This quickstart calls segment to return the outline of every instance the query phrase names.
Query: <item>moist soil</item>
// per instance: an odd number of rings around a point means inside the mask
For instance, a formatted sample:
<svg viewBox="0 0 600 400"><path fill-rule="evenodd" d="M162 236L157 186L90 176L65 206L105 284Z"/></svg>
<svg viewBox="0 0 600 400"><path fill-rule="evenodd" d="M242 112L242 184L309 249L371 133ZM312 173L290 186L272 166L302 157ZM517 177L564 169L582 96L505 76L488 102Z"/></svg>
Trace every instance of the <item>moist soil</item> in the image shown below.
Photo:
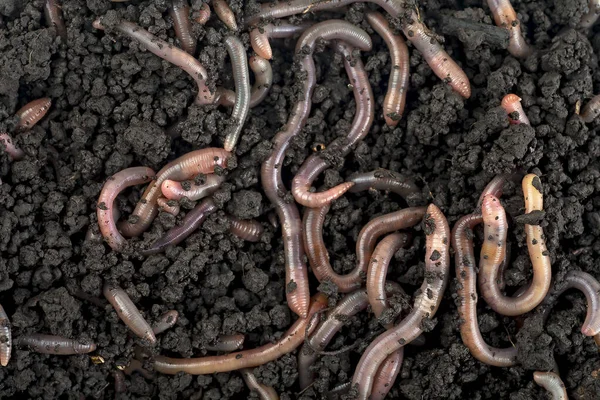
<svg viewBox="0 0 600 400"><path fill-rule="evenodd" d="M145 351L182 357L207 355L206 345L222 334L245 333L247 349L278 339L295 319L286 305L281 231L271 225L273 209L260 187L260 164L270 152L273 135L285 124L299 89L293 62L294 39L273 41L273 85L265 101L250 112L227 181L214 196L220 210L180 246L150 257L117 253L101 242L84 240L88 229L97 235L96 202L105 179L129 166L144 165L157 170L167 162L195 148L222 145L231 109L193 105L196 84L182 71L142 49L137 43L93 29L92 21L99 16L132 20L165 40L176 42L167 0L112 3L106 0L63 0L61 4L69 35L65 44L48 25L42 10L44 1L0 0L0 130L13 132L16 110L33 99L51 97L53 105L48 115L29 132L14 137L27 156L15 163L0 149L0 300L11 319L13 335L40 332L95 341L104 363L95 364L89 355L50 356L15 348L9 366L0 369L0 398L115 399L113 372L131 359L140 343L104 302L101 291L104 280L118 281L151 322L172 308L181 314L176 326L160 335L157 347ZM405 114L395 130L384 126L381 109L390 69L389 50L364 20L365 4L354 4L336 13L303 14L303 20L342 18L367 30L374 38L374 51L361 53L376 97L376 119L370 132L351 154L324 173L318 187L331 187L354 173L386 168L414 178L427 201L439 205L451 223L474 210L480 191L497 173L536 172L542 177L545 215L535 217L544 229L555 277L577 268L600 278L600 166L600 122L584 124L575 111L600 89L598 26L588 31L578 30L578 22L587 10L587 0L512 0L536 52L526 60L517 60L507 53L505 32L495 28L488 8L479 0L420 1L421 14L433 31L445 35L445 47L469 75L474 94L466 101L438 79L410 43L410 83ZM572 399L597 399L600 392L600 356L595 342L579 333L586 311L585 297L572 290L562 297L545 325L536 317L502 318L479 301L479 323L487 343L500 347L514 345L519 347L519 367L494 369L475 360L460 339L453 265L449 287L421 347L407 346L402 370L388 398L423 399L517 399L549 398L532 380L533 370L550 370L556 364ZM318 80L309 121L288 152L282 171L286 185L308 154L349 131L356 106L340 57L326 47L315 55ZM299 394L296 354L289 354L254 370L260 381L275 388L282 398L320 399L328 390L351 379L354 368L372 333L382 329L370 312L351 318L327 349L334 350L355 344L349 351L320 358L315 385ZM361 227L373 217L407 206L395 195L372 191L344 196L333 204L323 234L335 270L350 271L355 263L354 242ZM198 399L253 398L238 372L202 376L130 374L123 398ZM522 190L518 178L506 188L503 200L510 220L510 262L505 276L509 293L531 280L531 267L525 245ZM199 58L208 71L212 85L233 88L232 72L222 38L230 33L214 15L205 27L194 25ZM423 281L424 234L416 228L411 245L395 254L388 276L412 294ZM259 243L244 242L227 232L226 214L261 220L266 232ZM533 127L510 124L499 105L503 94L518 93ZM138 242L145 246L182 219L162 212ZM140 187L124 192L116 202L123 215L129 215L140 195ZM239 24L257 8L254 2L231 1ZM311 276L311 291L329 293L332 306L340 297L332 284L320 284ZM407 298L395 307L407 309L413 301ZM247 46L248 33L238 33ZM191 0L196 11L202 2ZM184 202L184 212L194 206Z"/></svg>

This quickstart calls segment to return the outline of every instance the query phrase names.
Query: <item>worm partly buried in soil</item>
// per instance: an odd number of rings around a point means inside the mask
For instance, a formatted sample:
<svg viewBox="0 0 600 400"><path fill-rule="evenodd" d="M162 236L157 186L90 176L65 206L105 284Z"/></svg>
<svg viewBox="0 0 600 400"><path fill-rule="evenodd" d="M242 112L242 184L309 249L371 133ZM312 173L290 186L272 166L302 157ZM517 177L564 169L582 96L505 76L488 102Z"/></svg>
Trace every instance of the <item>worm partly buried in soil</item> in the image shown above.
<svg viewBox="0 0 600 400"><path fill-rule="evenodd" d="M487 0L487 3L494 17L495 22L497 26L502 27L508 30L510 35L508 49L509 53L518 58L526 58L533 52L526 42L521 31L521 25L516 13L509 0Z"/></svg>
<svg viewBox="0 0 600 400"><path fill-rule="evenodd" d="M568 397L565 386L560 377L556 373L552 372L545 372L535 371L533 377L534 375L534 381L540 386L547 390L551 395L553 400L568 400Z"/></svg>
<svg viewBox="0 0 600 400"><path fill-rule="evenodd" d="M217 16L229 29L237 32L238 28L235 15L225 0L212 0L212 4L214 11Z"/></svg>
<svg viewBox="0 0 600 400"><path fill-rule="evenodd" d="M12 347L12 330L9 318L4 309L0 304L0 365L6 367L11 357Z"/></svg>
<svg viewBox="0 0 600 400"><path fill-rule="evenodd" d="M508 94L501 100L501 105L508 115L511 124L521 124L530 125L530 122L525 113L522 106L520 97L514 94Z"/></svg>
<svg viewBox="0 0 600 400"><path fill-rule="evenodd" d="M242 334L234 334L230 335L219 335L214 343L210 343L205 346L206 350L218 352L232 352L241 349L245 341L245 336Z"/></svg>
<svg viewBox="0 0 600 400"><path fill-rule="evenodd" d="M112 372L112 374L114 378L114 384L115 392L120 394L121 393L125 393L127 389L126 380L125 382L125 377L122 371L118 370Z"/></svg>
<svg viewBox="0 0 600 400"><path fill-rule="evenodd" d="M276 25L272 24L266 24L266 25L254 28L250 32L250 42L253 49L257 55L267 60L272 60L272 49L269 40L271 38L287 38L301 33L312 24L305 23L299 24L298 25L282 22Z"/></svg>
<svg viewBox="0 0 600 400"><path fill-rule="evenodd" d="M184 183L168 179L163 181L161 188L162 195L171 200L182 200L184 197L192 201L196 201L213 194L221 185L226 179L225 175L211 174L205 175L203 173L201 178L197 177L190 181ZM188 190L184 189L189 186Z"/></svg>
<svg viewBox="0 0 600 400"><path fill-rule="evenodd" d="M105 283L103 290L103 294L113 307L119 317L131 330L136 335L152 344L156 344L156 337L151 327L123 289L116 285L109 283Z"/></svg>
<svg viewBox="0 0 600 400"><path fill-rule="evenodd" d="M580 115L584 122L589 123L593 122L600 113L600 95L596 95L586 103Z"/></svg>
<svg viewBox="0 0 600 400"><path fill-rule="evenodd" d="M36 352L44 354L59 355L69 355L84 354L92 352L96 350L96 344L88 341L70 339L57 336L42 334L29 334L17 337L14 342L15 345L21 347L27 346Z"/></svg>
<svg viewBox="0 0 600 400"><path fill-rule="evenodd" d="M44 13L46 21L48 25L55 28L58 35L66 42L67 36L67 31L64 20L62 12L61 7L58 0L46 0L44 4Z"/></svg>
<svg viewBox="0 0 600 400"><path fill-rule="evenodd" d="M174 216L178 215L180 211L180 207L178 203L175 201L166 199L165 197L159 197L157 200L157 204L160 210L161 210L170 214Z"/></svg>
<svg viewBox="0 0 600 400"><path fill-rule="evenodd" d="M179 315L178 311L174 310L170 310L162 314L152 328L154 334L157 335L169 329L175 325L179 319Z"/></svg>
<svg viewBox="0 0 600 400"><path fill-rule="evenodd" d="M252 392L256 392L261 400L279 400L279 397L276 391L271 387L264 384L261 384L253 373L251 369L246 368L239 371L242 375L243 379L248 387Z"/></svg>
<svg viewBox="0 0 600 400"><path fill-rule="evenodd" d="M600 14L600 0L589 0L589 6L588 4L589 12L583 16L581 21L580 26L584 28L589 28L593 26L596 22Z"/></svg>
<svg viewBox="0 0 600 400"><path fill-rule="evenodd" d="M194 55L196 48L196 38L193 36L192 31L191 22L189 16L189 6L187 0L172 0L172 4L169 8L169 13L173 21L174 30L182 48L188 53Z"/></svg>
<svg viewBox="0 0 600 400"><path fill-rule="evenodd" d="M194 19L197 23L201 25L205 25L207 23L211 16L211 11L210 6L206 3L202 3L200 10L198 10Z"/></svg>
<svg viewBox="0 0 600 400"><path fill-rule="evenodd" d="M273 82L273 72L269 61L259 56L251 56L248 60L249 67L253 72L255 78L255 82L251 90L249 103L249 107L253 108L260 104L266 97ZM225 106L234 106L236 103L236 92L220 87L217 88L216 103Z"/></svg>
<svg viewBox="0 0 600 400"><path fill-rule="evenodd" d="M260 239L264 231L264 229L258 221L254 220L241 220L232 216L228 215L227 217L230 223L229 230L232 234L244 240L252 242L258 242Z"/></svg>

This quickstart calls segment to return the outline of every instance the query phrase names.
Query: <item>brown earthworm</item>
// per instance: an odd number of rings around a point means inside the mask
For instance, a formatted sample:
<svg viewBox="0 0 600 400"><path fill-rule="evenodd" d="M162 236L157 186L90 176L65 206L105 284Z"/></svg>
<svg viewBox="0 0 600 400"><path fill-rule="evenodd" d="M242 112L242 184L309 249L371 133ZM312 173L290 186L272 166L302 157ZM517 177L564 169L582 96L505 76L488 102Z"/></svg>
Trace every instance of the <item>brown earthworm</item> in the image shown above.
<svg viewBox="0 0 600 400"><path fill-rule="evenodd" d="M215 99L206 84L206 80L208 75L206 70L198 60L191 55L180 49L156 37L136 24L126 21L122 21L113 27L122 34L143 44L146 49L157 56L179 67L192 77L198 86L198 93L196 99L196 103L201 105L212 104ZM98 18L92 25L97 29L104 30L105 28Z"/></svg>
<svg viewBox="0 0 600 400"><path fill-rule="evenodd" d="M250 42L253 49L257 55L267 60L272 59L272 49L269 40L271 38L287 38L303 32L311 24L303 24L297 25L286 23L280 23L279 25L269 24L259 27L253 28L250 32Z"/></svg>
<svg viewBox="0 0 600 400"><path fill-rule="evenodd" d="M372 400L384 400L391 389L401 369L402 363L403 361L404 349L400 348L385 359L376 373L370 398Z"/></svg>
<svg viewBox="0 0 600 400"><path fill-rule="evenodd" d="M240 370L243 378L246 384L251 391L257 393L261 400L279 400L279 397L276 391L271 387L264 384L260 383L256 377L253 373L251 369L245 368Z"/></svg>
<svg viewBox="0 0 600 400"><path fill-rule="evenodd" d="M376 372L388 356L398 350L421 334L423 320L433 318L440 304L443 294L448 282L450 258L449 250L450 230L446 218L436 205L432 204L428 206L423 225L426 237L425 272L426 277L415 299L415 303L409 315L397 325L377 337L364 352L358 364L353 377L353 385L358 391L358 399L367 400L372 392L374 378Z"/></svg>
<svg viewBox="0 0 600 400"><path fill-rule="evenodd" d="M28 334L17 337L14 344L21 347L25 346L30 347L33 351L44 354L61 355L65 355L84 354L92 352L96 350L96 344L85 340L75 340L52 335L40 334Z"/></svg>
<svg viewBox="0 0 600 400"><path fill-rule="evenodd" d="M385 17L380 12L367 12L365 16L368 22L371 26L384 40L390 52L391 60L391 68L386 95L383 104L383 108L384 118L387 125L395 127L403 115L406 102L406 94L408 90L409 82L409 57L408 48L404 40L399 36L394 34Z"/></svg>
<svg viewBox="0 0 600 400"><path fill-rule="evenodd" d="M162 195L169 200L180 200L184 197L192 201L196 201L214 193L226 179L225 175L210 174L206 175L203 174L200 178L196 176L193 180L183 183L168 179L163 181L161 188ZM189 187L188 191L183 187Z"/></svg>
<svg viewBox="0 0 600 400"><path fill-rule="evenodd" d="M209 20L211 15L211 11L210 7L207 3L203 3L200 10L197 13L195 19L196 22L201 25L205 25L208 21Z"/></svg>
<svg viewBox="0 0 600 400"><path fill-rule="evenodd" d="M122 393L126 392L127 388L126 384L125 377L122 371L118 370L116 370L112 372L115 382L114 387L115 385L115 392L118 393Z"/></svg>
<svg viewBox="0 0 600 400"><path fill-rule="evenodd" d="M487 0L487 3L494 17L495 22L497 26L505 28L510 32L508 49L509 53L518 58L526 58L533 52L526 42L521 31L521 25L516 13L509 0Z"/></svg>
<svg viewBox="0 0 600 400"><path fill-rule="evenodd" d="M11 356L12 348L12 334L10 321L3 307L0 304L0 363L3 367L7 366Z"/></svg>
<svg viewBox="0 0 600 400"><path fill-rule="evenodd" d="M552 372L545 372L535 371L533 377L534 375L534 381L540 386L547 390L551 395L553 400L568 400L568 397L565 386L560 377L556 373Z"/></svg>
<svg viewBox="0 0 600 400"><path fill-rule="evenodd" d="M597 95L590 99L583 108L581 115L580 115L584 122L589 123L595 120L595 119L600 113L600 95Z"/></svg>
<svg viewBox="0 0 600 400"><path fill-rule="evenodd" d="M370 2L383 8L394 18L401 18L403 22L402 29L405 35L421 53L435 74L444 81L449 83L452 88L463 97L469 98L471 94L470 83L465 73L447 53L431 32L422 22L415 8L408 8L405 1L373 0L292 0L275 3L261 3L261 10L247 21L247 25L251 26L256 25L262 20L280 18L297 14L327 10L343 7L356 2Z"/></svg>
<svg viewBox="0 0 600 400"><path fill-rule="evenodd" d="M162 168L156 175L156 179L151 182L145 190L132 215L133 221L121 221L118 226L123 234L130 237L139 235L147 229L158 212L157 200L160 196L162 183L167 179L179 181L189 179L201 173L206 174L214 173L215 167L226 168L230 153L220 148L204 148L206 149L196 150L188 153L172 161Z"/></svg>
<svg viewBox="0 0 600 400"><path fill-rule="evenodd" d="M476 359L486 364L499 367L507 367L516 365L517 350L515 347L497 348L490 346L484 341L479 328L477 316L477 282L476 263L473 246L473 228L484 221L480 212L461 217L454 226L452 234L452 246L455 252L455 261L456 275L459 283L458 287L458 297L456 301L458 305L458 310L461 321L460 330L462 341Z"/></svg>
<svg viewBox="0 0 600 400"><path fill-rule="evenodd" d="M530 125L530 122L525 113L521 104L521 98L514 94L507 94L502 100L501 105L508 115L511 124L521 124Z"/></svg>
<svg viewBox="0 0 600 400"><path fill-rule="evenodd" d="M344 157L349 153L353 145L364 138L370 130L374 117L374 105L372 89L362 62L359 57L353 57L353 47L341 42L336 42L334 46L336 51L342 55L346 71L353 90L356 106L356 111L351 128L346 137L335 139L327 148L338 156ZM321 193L314 193L309 190L315 180L329 165L325 158L321 157L319 153L314 153L304 162L294 177L292 184L292 193L296 201L306 207L315 208L327 205L341 196L355 184L352 182L344 182Z"/></svg>
<svg viewBox="0 0 600 400"><path fill-rule="evenodd" d="M19 119L14 131L22 132L30 129L42 119L47 113L50 108L52 103L50 98L41 98L30 102L25 105L16 112L16 114Z"/></svg>
<svg viewBox="0 0 600 400"><path fill-rule="evenodd" d="M262 102L267 95L273 81L273 74L271 66L269 62L263 58L258 56L251 56L248 61L249 66L253 73L255 78L255 82L251 89L250 102L249 104L250 108L255 107ZM231 106L235 105L235 101L236 93L228 89L218 88L217 91L217 104L225 106Z"/></svg>
<svg viewBox="0 0 600 400"><path fill-rule="evenodd" d="M348 191L354 193L372 189L392 192L399 195L409 202L413 197L418 197L420 191L413 181L395 172L384 169L376 169L376 170L368 172L352 174L347 181L353 182L354 186Z"/></svg>
<svg viewBox="0 0 600 400"><path fill-rule="evenodd" d="M102 189L97 204L97 218L101 234L112 249L119 251L123 249L126 243L126 239L120 234L117 228L114 217L114 200L121 191L128 187L146 183L152 180L155 174L152 169L145 167L133 167L121 171L115 174L107 180Z"/></svg>
<svg viewBox="0 0 600 400"><path fill-rule="evenodd" d="M176 216L180 213L180 208L179 204L172 200L169 200L164 197L159 197L157 200L157 204L159 208L163 211L175 216ZM175 204L170 204L170 203L174 203Z"/></svg>
<svg viewBox="0 0 600 400"><path fill-rule="evenodd" d="M57 33L63 40L67 40L67 31L64 20L60 5L58 0L46 0L44 6L44 11L46 22L49 25L55 27Z"/></svg>
<svg viewBox="0 0 600 400"><path fill-rule="evenodd" d="M477 206L479 207L482 205L484 197L487 195L492 195L498 198L502 197L504 186L506 183L508 176L504 173L493 178L486 186L482 192L478 200Z"/></svg>
<svg viewBox="0 0 600 400"><path fill-rule="evenodd" d="M183 372L193 375L202 375L256 367L276 359L296 349L304 340L306 335L310 335L316 326L313 322L313 316L325 308L328 302L327 297L322 294L317 294L312 298L306 318L299 318L276 342L267 344L251 350L246 350L225 355L186 359L173 358L162 356L157 356L154 361L154 369L158 372L172 375Z"/></svg>
<svg viewBox="0 0 600 400"><path fill-rule="evenodd" d="M20 160L26 155L20 148L16 147L11 136L6 133L0 133L0 143L12 161L13 160Z"/></svg>
<svg viewBox="0 0 600 400"><path fill-rule="evenodd" d="M238 30L238 28L235 15L225 0L212 0L212 4L214 11L217 15L220 20L231 30L236 31Z"/></svg>
<svg viewBox="0 0 600 400"><path fill-rule="evenodd" d="M105 283L103 290L103 294L113 307L119 317L131 330L135 334L139 337L146 340L152 344L156 344L156 337L151 327L131 300L125 291L117 285L109 283Z"/></svg>
<svg viewBox="0 0 600 400"><path fill-rule="evenodd" d="M583 16L579 26L586 28L589 28L595 24L600 14L600 0L589 0L589 6L588 4L589 12Z"/></svg>
<svg viewBox="0 0 600 400"><path fill-rule="evenodd" d="M189 6L187 0L172 0L172 4L169 8L169 13L172 19L176 35L183 49L188 53L193 55L196 48L196 39L193 35L189 15Z"/></svg>
<svg viewBox="0 0 600 400"><path fill-rule="evenodd" d="M214 343L210 343L205 346L206 350L218 352L232 352L241 349L243 345L246 337L242 334L233 334L231 335L220 335Z"/></svg>
<svg viewBox="0 0 600 400"><path fill-rule="evenodd" d="M252 242L258 242L263 234L264 229L261 223L255 220L241 220L230 215L228 217L230 223L229 230L232 234L244 240Z"/></svg>
<svg viewBox="0 0 600 400"><path fill-rule="evenodd" d="M224 43L231 60L235 85L235 104L231 116L232 124L225 138L224 147L226 151L232 151L237 143L249 112L250 102L250 82L248 64L245 49L240 39L234 36L226 36Z"/></svg>
<svg viewBox="0 0 600 400"><path fill-rule="evenodd" d="M197 205L190 211L186 215L180 225L172 228L163 236L152 243L149 248L148 248L139 252L143 255L149 255L158 253L163 251L170 246L174 246L180 243L188 237L205 221L208 216L216 211L217 207L211 198L207 198Z"/></svg>
<svg viewBox="0 0 600 400"><path fill-rule="evenodd" d="M369 36L363 31L346 21L330 20L312 26L305 31L297 43L296 54L305 73L302 78L303 90L292 111L285 127L275 136L272 154L261 165L261 180L266 195L274 205L281 223L285 257L287 298L290 309L301 317L305 317L308 311L309 297L308 276L304 258L304 251L302 239L302 226L297 206L283 195L287 192L282 180L281 171L287 149L293 137L297 135L305 124L310 113L313 91L316 79L315 65L312 56L317 39L321 38L327 41L339 39L346 40L352 45L364 50L370 49L371 43Z"/></svg>
<svg viewBox="0 0 600 400"><path fill-rule="evenodd" d="M154 334L157 335L169 329L175 325L179 317L179 313L175 310L171 310L162 314L156 322L152 328Z"/></svg>

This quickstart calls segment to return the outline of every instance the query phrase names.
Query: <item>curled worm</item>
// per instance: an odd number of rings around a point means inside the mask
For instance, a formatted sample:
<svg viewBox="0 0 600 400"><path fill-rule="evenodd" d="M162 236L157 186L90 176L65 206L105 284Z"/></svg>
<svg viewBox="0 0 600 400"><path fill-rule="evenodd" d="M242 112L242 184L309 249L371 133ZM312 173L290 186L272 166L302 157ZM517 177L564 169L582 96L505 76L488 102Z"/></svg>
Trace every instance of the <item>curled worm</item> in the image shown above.
<svg viewBox="0 0 600 400"><path fill-rule="evenodd" d="M201 25L205 25L208 21L209 20L211 15L211 11L210 7L207 3L203 3L200 9L197 13L195 19L196 22Z"/></svg>
<svg viewBox="0 0 600 400"><path fill-rule="evenodd" d="M180 200L184 197L192 201L197 201L214 193L226 179L225 175L209 174L207 175L202 175L202 179L195 178L191 181L184 183L168 179L163 181L161 185L161 191L163 196L170 200ZM186 187L190 187L186 191Z"/></svg>
<svg viewBox="0 0 600 400"><path fill-rule="evenodd" d="M509 53L518 58L524 58L530 55L532 51L522 35L520 22L517 17L517 15L509 0L487 0L487 3L494 17L495 22L497 26L505 28L510 32L508 49Z"/></svg>
<svg viewBox="0 0 600 400"><path fill-rule="evenodd" d="M220 335L214 343L206 344L205 348L210 351L221 352L232 352L241 349L243 345L246 337L242 334L233 334L231 335Z"/></svg>
<svg viewBox="0 0 600 400"><path fill-rule="evenodd" d="M251 108L255 107L262 102L267 95L273 81L273 73L270 63L265 59L258 56L253 56L249 58L248 63L250 68L253 72L255 78L255 82L251 89L250 102L249 106ZM217 88L218 104L226 106L231 106L235 105L235 101L236 93L230 90L222 88Z"/></svg>
<svg viewBox="0 0 600 400"><path fill-rule="evenodd" d="M521 104L521 98L514 94L507 94L502 100L501 104L502 108L506 111L509 117L511 124L521 124L530 125L530 122L527 117L525 113Z"/></svg>
<svg viewBox="0 0 600 400"><path fill-rule="evenodd" d="M238 27L236 21L235 15L225 0L212 0L212 5L214 10L218 17L230 30L237 31Z"/></svg>
<svg viewBox="0 0 600 400"><path fill-rule="evenodd" d="M196 40L192 34L191 24L189 16L189 6L187 0L172 0L172 4L169 8L169 12L173 21L173 23L176 35L183 49L190 54L194 54L196 47Z"/></svg>
<svg viewBox="0 0 600 400"><path fill-rule="evenodd" d="M168 213L172 215L176 216L180 213L180 208L179 204L174 201L170 200L167 199L163 197L159 197L157 200L157 204L159 208Z"/></svg>
<svg viewBox="0 0 600 400"><path fill-rule="evenodd" d="M40 98L28 103L16 112L16 114L19 119L17 124L15 130L19 132L25 131L30 129L42 119L46 115L52 104L50 98Z"/></svg>
<svg viewBox="0 0 600 400"><path fill-rule="evenodd" d="M327 297L322 294L317 294L312 299L306 318L299 318L278 341L250 350L246 350L225 355L186 359L182 359L159 356L155 357L154 366L155 371L172 375L183 372L193 375L202 375L256 367L276 359L294 350L304 341L305 335L310 335L316 326L313 322L313 316L327 306Z"/></svg>
<svg viewBox="0 0 600 400"><path fill-rule="evenodd" d="M589 28L595 24L600 14L600 0L589 0L589 12L583 16L579 26L586 28Z"/></svg>
<svg viewBox="0 0 600 400"><path fill-rule="evenodd" d="M228 216L229 222L230 222L229 231L236 236L246 241L255 242L259 241L261 237L264 230L262 226L258 221L254 220L241 220L236 218L232 216Z"/></svg>
<svg viewBox="0 0 600 400"><path fill-rule="evenodd" d="M568 400L568 397L565 386L560 377L556 373L552 372L545 372L535 371L534 374L534 381L540 386L547 390L551 395L553 400Z"/></svg>
<svg viewBox="0 0 600 400"><path fill-rule="evenodd" d="M261 400L279 400L279 397L276 391L271 387L264 384L261 384L253 373L251 369L245 368L240 371L245 382L248 387L251 391L256 392Z"/></svg>
<svg viewBox="0 0 600 400"><path fill-rule="evenodd" d="M180 314L175 310L170 310L161 315L155 324L152 328L154 334L156 335L161 333L174 326L178 320Z"/></svg>
<svg viewBox="0 0 600 400"><path fill-rule="evenodd" d="M12 330L9 318L4 309L0 304L0 363L3 367L7 366L9 361L11 357L12 347Z"/></svg>
<svg viewBox="0 0 600 400"><path fill-rule="evenodd" d="M57 33L63 40L67 40L67 31L61 9L61 5L59 4L58 0L46 0L44 6L44 11L46 22L48 25L55 27Z"/></svg>
<svg viewBox="0 0 600 400"><path fill-rule="evenodd" d="M267 60L272 59L272 49L269 40L271 38L287 38L303 32L310 24L303 24L297 25L286 23L280 23L279 25L267 24L263 26L254 28L250 32L250 42L253 49L257 55Z"/></svg>
<svg viewBox="0 0 600 400"><path fill-rule="evenodd" d="M57 355L67 355L84 354L92 352L96 350L96 344L85 340L75 340L51 335L39 334L20 335L15 341L15 345L23 347L26 346L39 353Z"/></svg>
<svg viewBox="0 0 600 400"><path fill-rule="evenodd" d="M597 95L588 101L582 110L581 117L586 123L590 123L594 121L596 117L600 114L600 95Z"/></svg>
<svg viewBox="0 0 600 400"><path fill-rule="evenodd" d="M123 289L116 285L109 283L105 283L103 290L103 294L113 307L119 317L131 330L135 334L139 337L146 340L152 344L156 344L156 337L151 327L143 317L140 312Z"/></svg>

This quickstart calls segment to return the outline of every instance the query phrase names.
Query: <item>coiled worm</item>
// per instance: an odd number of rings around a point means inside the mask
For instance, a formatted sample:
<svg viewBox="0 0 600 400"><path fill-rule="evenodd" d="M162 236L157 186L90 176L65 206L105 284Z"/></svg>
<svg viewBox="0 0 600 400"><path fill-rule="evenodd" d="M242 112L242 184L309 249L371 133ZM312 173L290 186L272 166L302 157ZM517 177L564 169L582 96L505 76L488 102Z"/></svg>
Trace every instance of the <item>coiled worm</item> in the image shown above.
<svg viewBox="0 0 600 400"><path fill-rule="evenodd" d="M152 344L156 344L156 337L151 327L143 317L138 309L131 300L125 291L117 285L109 283L105 283L103 290L103 294L113 307L119 317L131 330L136 335Z"/></svg>
<svg viewBox="0 0 600 400"><path fill-rule="evenodd" d="M172 4L169 8L169 13L172 19L176 35L183 49L188 53L193 55L195 53L196 45L196 38L193 36L189 14L189 6L187 0L172 0Z"/></svg>
<svg viewBox="0 0 600 400"><path fill-rule="evenodd" d="M199 177L195 177L192 181L188 181L184 183L168 179L163 181L161 188L162 195L169 200L180 200L184 197L192 201L196 201L212 194L216 191L226 179L226 175L211 174L203 175L199 180ZM187 186L189 189L185 190Z"/></svg>
<svg viewBox="0 0 600 400"><path fill-rule="evenodd" d="M77 340L65 338L57 336L42 334L29 334L25 335L21 335L15 339L15 345L22 347L27 346L37 353L56 355L69 355L84 354L92 352L96 350L96 344L85 340Z"/></svg>
<svg viewBox="0 0 600 400"><path fill-rule="evenodd" d="M0 365L6 367L11 357L12 347L12 330L9 318L4 309L0 304Z"/></svg>
<svg viewBox="0 0 600 400"><path fill-rule="evenodd" d="M534 374L534 381L540 386L547 390L551 395L553 400L568 400L568 397L565 386L560 377L556 373L552 372L545 372L535 371Z"/></svg>
<svg viewBox="0 0 600 400"><path fill-rule="evenodd" d="M217 15L217 16L229 29L237 32L238 28L236 20L235 15L225 0L212 0L212 4L214 11Z"/></svg>
<svg viewBox="0 0 600 400"><path fill-rule="evenodd" d="M260 383L256 377L253 373L251 369L245 368L240 371L245 382L249 389L257 394L261 400L279 400L279 397L276 391L271 387L264 384Z"/></svg>
<svg viewBox="0 0 600 400"><path fill-rule="evenodd" d="M262 224L255 220L241 220L229 215L228 218L230 224L229 231L236 236L244 240L252 242L258 242L262 235L264 230Z"/></svg>
<svg viewBox="0 0 600 400"><path fill-rule="evenodd" d="M157 335L167 330L174 326L177 322L179 317L179 313L175 310L171 310L162 314L152 328L154 334Z"/></svg>
<svg viewBox="0 0 600 400"><path fill-rule="evenodd" d="M241 349L243 345L246 337L242 334L233 334L231 335L220 335L214 343L210 343L205 346L206 350L218 352L232 352Z"/></svg>
<svg viewBox="0 0 600 400"><path fill-rule="evenodd" d="M62 39L66 41L67 37L67 31L62 13L61 6L57 0L46 0L44 4L44 11L46 22L49 25L55 28L57 33Z"/></svg>
<svg viewBox="0 0 600 400"><path fill-rule="evenodd" d="M521 124L530 125L530 122L525 113L521 104L521 98L514 94L507 94L502 100L501 105L508 115L511 124Z"/></svg>
<svg viewBox="0 0 600 400"><path fill-rule="evenodd" d="M494 17L495 22L497 26L505 28L510 32L508 50L511 55L518 58L526 58L533 52L526 42L521 31L521 24L514 9L509 0L487 0L487 3Z"/></svg>
<svg viewBox="0 0 600 400"><path fill-rule="evenodd" d="M250 42L253 49L257 55L267 60L272 59L272 49L269 40L271 38L287 38L302 33L311 24L301 24L297 25L281 22L277 25L271 24L267 24L263 26L254 28L250 32Z"/></svg>
<svg viewBox="0 0 600 400"><path fill-rule="evenodd" d="M596 95L586 103L586 104L583 108L581 115L580 115L584 122L589 123L593 122L600 113L600 95Z"/></svg>

